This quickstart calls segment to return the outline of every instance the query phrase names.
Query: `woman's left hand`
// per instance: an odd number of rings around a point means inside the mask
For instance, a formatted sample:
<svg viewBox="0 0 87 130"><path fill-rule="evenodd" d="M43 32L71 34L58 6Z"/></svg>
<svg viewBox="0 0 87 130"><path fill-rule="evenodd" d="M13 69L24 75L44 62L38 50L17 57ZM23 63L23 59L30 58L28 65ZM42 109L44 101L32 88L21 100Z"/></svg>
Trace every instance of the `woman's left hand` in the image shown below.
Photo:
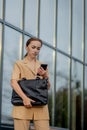
<svg viewBox="0 0 87 130"><path fill-rule="evenodd" d="M38 67L38 72L37 73L44 78L48 78L48 74L46 69L45 71L41 66L39 69Z"/></svg>
<svg viewBox="0 0 87 130"><path fill-rule="evenodd" d="M50 83L48 75L48 71L43 69L41 66L39 69L38 67L38 72L37 73L44 78L48 78L48 90L50 87Z"/></svg>

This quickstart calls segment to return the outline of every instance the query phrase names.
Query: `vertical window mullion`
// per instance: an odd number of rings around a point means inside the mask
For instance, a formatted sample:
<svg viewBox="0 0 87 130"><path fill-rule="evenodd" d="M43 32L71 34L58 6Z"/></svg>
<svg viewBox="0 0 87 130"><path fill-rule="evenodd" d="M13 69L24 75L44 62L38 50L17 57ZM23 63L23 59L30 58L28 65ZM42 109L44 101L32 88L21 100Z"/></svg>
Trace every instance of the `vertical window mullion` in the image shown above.
<svg viewBox="0 0 87 130"><path fill-rule="evenodd" d="M82 49L83 56L83 60L82 58L83 63L85 63L85 0L83 0L82 3L82 47L83 51ZM85 98L84 97L85 83L85 64L83 64L83 80L82 93L82 123L81 121L82 130L84 130L84 104Z"/></svg>
<svg viewBox="0 0 87 130"><path fill-rule="evenodd" d="M72 115L71 117L72 113L72 108L71 99L72 101L71 92L71 88L72 74L72 21L73 7L73 2L74 1L70 0L70 20L69 18L70 22L70 35L69 33L70 37L69 35L70 41L70 55L71 59L70 57L69 68L69 78L70 76L69 81L68 94L68 126L70 130L72 130L72 117L71 119Z"/></svg>
<svg viewBox="0 0 87 130"><path fill-rule="evenodd" d="M5 10L6 0L3 0L3 9L2 13L3 15L2 16L3 20L2 29L2 33L1 31L2 35L2 39L0 47L1 47L0 52L1 50L0 55L0 87L1 85L0 90L0 125L1 123L1 118L2 112L1 114L2 101L2 85L3 71L3 58L4 46L3 48L4 44L4 35L5 29L4 31L5 27Z"/></svg>

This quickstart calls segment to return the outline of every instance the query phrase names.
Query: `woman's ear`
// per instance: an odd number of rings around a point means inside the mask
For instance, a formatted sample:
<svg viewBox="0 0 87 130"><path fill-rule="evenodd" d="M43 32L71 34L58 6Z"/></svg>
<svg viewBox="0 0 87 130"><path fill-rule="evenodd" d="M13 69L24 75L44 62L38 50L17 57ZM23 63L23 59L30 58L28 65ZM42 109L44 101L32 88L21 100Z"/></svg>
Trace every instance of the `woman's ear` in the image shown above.
<svg viewBox="0 0 87 130"><path fill-rule="evenodd" d="M28 47L27 46L25 47L26 51L28 51Z"/></svg>

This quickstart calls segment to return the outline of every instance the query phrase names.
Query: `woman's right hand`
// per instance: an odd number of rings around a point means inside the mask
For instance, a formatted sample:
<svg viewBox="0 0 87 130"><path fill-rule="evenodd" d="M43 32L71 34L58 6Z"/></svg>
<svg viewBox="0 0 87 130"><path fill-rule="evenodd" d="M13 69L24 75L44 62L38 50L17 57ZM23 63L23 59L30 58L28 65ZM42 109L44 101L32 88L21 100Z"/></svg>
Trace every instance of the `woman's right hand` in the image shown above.
<svg viewBox="0 0 87 130"><path fill-rule="evenodd" d="M35 102L35 101L27 97L22 90L17 82L17 80L13 80L15 79L11 80L11 85L12 87L22 99L23 101L24 106L28 108L31 107L32 107L32 106L31 102Z"/></svg>
<svg viewBox="0 0 87 130"><path fill-rule="evenodd" d="M24 106L27 108L31 108L32 106L31 102L35 102L35 101L27 97L23 99Z"/></svg>

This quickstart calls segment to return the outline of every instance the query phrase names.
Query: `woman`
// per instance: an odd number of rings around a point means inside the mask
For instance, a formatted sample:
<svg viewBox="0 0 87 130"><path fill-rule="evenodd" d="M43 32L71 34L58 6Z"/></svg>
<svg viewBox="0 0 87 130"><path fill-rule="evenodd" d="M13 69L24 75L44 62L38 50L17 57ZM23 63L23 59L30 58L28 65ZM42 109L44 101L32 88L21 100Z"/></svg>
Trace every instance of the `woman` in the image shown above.
<svg viewBox="0 0 87 130"><path fill-rule="evenodd" d="M29 130L29 128L30 120L34 120L35 130L49 130L49 118L48 105L38 106L32 106L31 102L35 102L35 101L27 97L23 92L17 82L19 80L25 77L27 78L25 79L35 79L37 75L38 74L39 74L41 78L49 78L48 75L48 69L44 70L41 66L41 62L37 60L37 57L39 53L42 46L42 41L40 39L36 38L32 38L28 40L26 44L26 50L27 52L23 60L20 60L15 62L12 74L11 81L11 85L12 87L21 98L22 98L24 106L13 106L12 116L14 120L14 129L17 130ZM48 79L48 88L50 88L50 83Z"/></svg>

